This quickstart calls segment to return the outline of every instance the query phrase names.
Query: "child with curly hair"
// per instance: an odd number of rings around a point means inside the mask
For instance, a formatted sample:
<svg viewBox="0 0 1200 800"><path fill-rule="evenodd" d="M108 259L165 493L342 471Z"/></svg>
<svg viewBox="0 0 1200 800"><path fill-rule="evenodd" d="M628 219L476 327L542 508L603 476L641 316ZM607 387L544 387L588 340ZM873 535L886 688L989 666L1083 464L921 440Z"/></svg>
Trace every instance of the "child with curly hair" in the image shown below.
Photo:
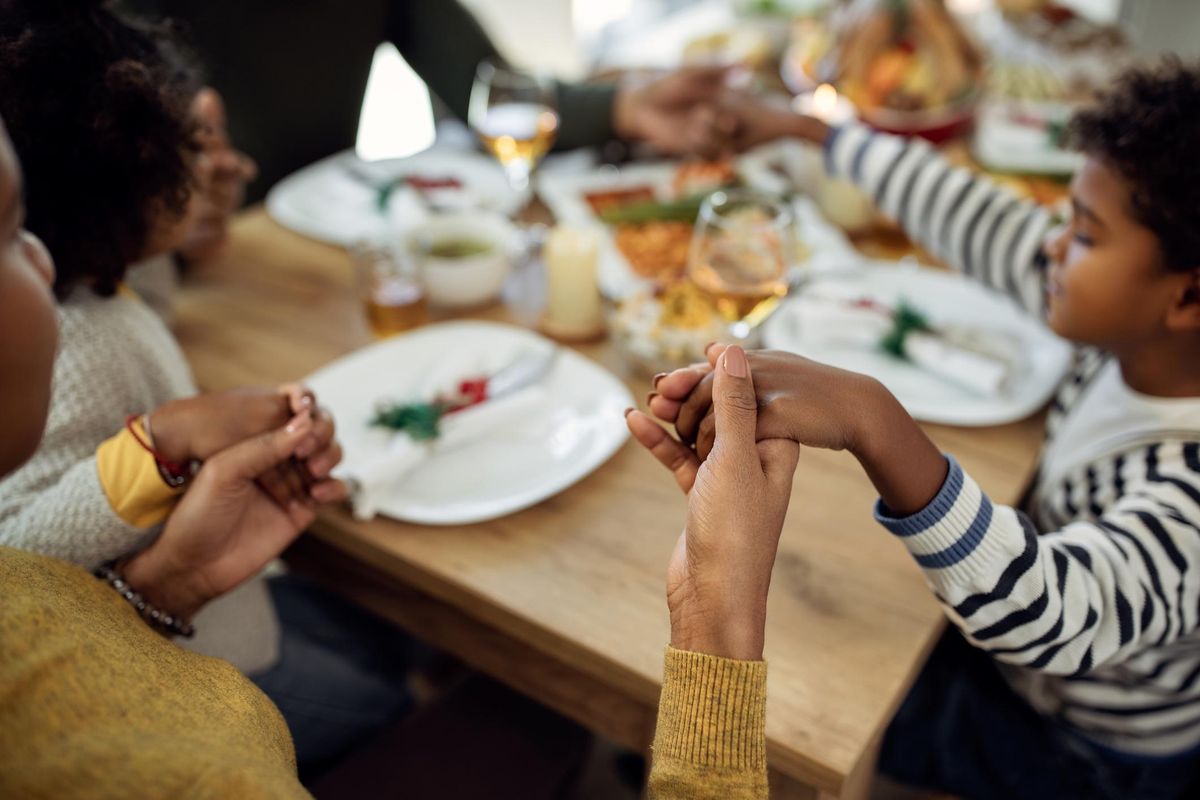
<svg viewBox="0 0 1200 800"><path fill-rule="evenodd" d="M187 485L188 466L285 423L305 408L313 417L313 435L297 450L297 462L263 478L264 486L282 504L329 502L327 477L340 458L330 418L298 387L198 395L183 353L161 319L127 287L127 266L177 249L193 226L202 134L191 110L201 82L167 29L120 17L99 0L0 0L0 110L26 174L26 227L44 241L58 263L54 289L59 302L60 343L45 439L32 460L0 481L0 543L50 555L90 568L132 556L156 536ZM233 662L277 702L292 728L302 769L330 760L410 707L405 681L411 643L392 628L291 576L254 579L204 609L186 646ZM161 470L143 442L171 467Z"/></svg>

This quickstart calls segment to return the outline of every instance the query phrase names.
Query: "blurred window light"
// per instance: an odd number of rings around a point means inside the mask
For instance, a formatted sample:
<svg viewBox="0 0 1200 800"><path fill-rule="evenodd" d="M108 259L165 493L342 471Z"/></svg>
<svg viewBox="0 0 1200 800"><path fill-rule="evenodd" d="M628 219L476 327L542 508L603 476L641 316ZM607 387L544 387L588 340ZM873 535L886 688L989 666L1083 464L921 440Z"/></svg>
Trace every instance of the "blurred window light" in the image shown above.
<svg viewBox="0 0 1200 800"><path fill-rule="evenodd" d="M585 41L597 36L609 25L626 17L633 11L636 0L572 0L572 22L577 40Z"/></svg>
<svg viewBox="0 0 1200 800"><path fill-rule="evenodd" d="M437 134L428 88L421 78L415 73L392 44L386 42L376 49L361 111L355 148L357 155L364 160L407 157L431 147Z"/></svg>

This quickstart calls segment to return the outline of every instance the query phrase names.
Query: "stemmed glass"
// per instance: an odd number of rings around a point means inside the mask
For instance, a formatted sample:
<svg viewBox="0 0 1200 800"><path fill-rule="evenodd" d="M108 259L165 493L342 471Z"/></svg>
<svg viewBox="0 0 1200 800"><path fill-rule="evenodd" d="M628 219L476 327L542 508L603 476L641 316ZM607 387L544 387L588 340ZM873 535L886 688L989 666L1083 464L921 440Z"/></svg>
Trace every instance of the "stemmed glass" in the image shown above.
<svg viewBox="0 0 1200 800"><path fill-rule="evenodd" d="M531 175L537 164L554 144L559 124L555 89L552 82L545 78L485 60L478 67L469 102L468 121L483 145L501 164L513 189L523 195L527 192Z"/></svg>
<svg viewBox="0 0 1200 800"><path fill-rule="evenodd" d="M774 310L779 300L788 293L788 270L795 257L797 240L794 218L790 208L774 198L753 192L731 190L715 192L703 202L697 221L688 260L688 276L701 289L712 297L719 313L730 325L735 336L744 337Z"/></svg>

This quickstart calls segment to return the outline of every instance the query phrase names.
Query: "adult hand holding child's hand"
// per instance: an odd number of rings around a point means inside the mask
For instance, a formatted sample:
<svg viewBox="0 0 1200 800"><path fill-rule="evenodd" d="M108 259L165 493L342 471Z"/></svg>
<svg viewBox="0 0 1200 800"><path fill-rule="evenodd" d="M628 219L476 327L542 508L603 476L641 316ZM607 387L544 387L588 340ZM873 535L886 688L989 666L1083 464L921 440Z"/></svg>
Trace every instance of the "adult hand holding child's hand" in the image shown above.
<svg viewBox="0 0 1200 800"><path fill-rule="evenodd" d="M761 351L747 354L755 375L758 440L789 439L809 447L848 451L856 457L890 509L899 514L913 513L927 505L941 487L947 472L947 461L897 400L879 381L864 375L836 368L785 352ZM708 365L697 365L659 377L649 404L651 412L662 421L674 423L681 440L677 442L647 417L630 427L636 437L672 469L686 492L681 474L694 473L714 449L719 417L715 409L715 368L727 347L716 343L707 349ZM694 452L681 442L694 442Z"/></svg>
<svg viewBox="0 0 1200 800"><path fill-rule="evenodd" d="M867 376L818 363L790 353L774 351L757 351L746 354L755 373L758 410L758 438L788 438L810 447L858 452L873 425L886 415L889 395L878 381ZM670 373L660 380L656 389L666 402L655 402L650 409L662 420L674 423L681 440L694 444L700 460L704 460L712 449L715 430L713 403L714 374L711 369L725 350L725 345L714 344L706 352L711 368L693 368Z"/></svg>
<svg viewBox="0 0 1200 800"><path fill-rule="evenodd" d="M260 475L258 481L280 505L285 506L293 499L304 500L308 495L310 482L325 480L341 458L341 448L335 438L333 417L319 407L312 392L299 384L287 384L274 389L252 388L199 395L170 402L148 415L155 448L168 460L177 462L202 461L247 440L283 426L295 414L311 411L311 424L289 460Z"/></svg>
<svg viewBox="0 0 1200 800"><path fill-rule="evenodd" d="M782 439L756 440L756 405L754 381L744 351L732 346L715 361L713 387L716 438L711 455L703 464L678 464L685 476L691 477L687 521L669 564L667 592L673 647L736 659L757 660L762 658L767 593L789 499L799 448L795 442ZM640 442L650 426L681 450L655 452L661 460L691 453L639 411L629 413L628 424Z"/></svg>
<svg viewBox="0 0 1200 800"><path fill-rule="evenodd" d="M283 506L260 486L260 477L289 462L314 431L313 412L305 408L284 427L248 439L210 458L199 471L189 490L172 513L159 539L124 565L123 575L155 606L187 620L206 603L232 589L255 574L280 553L314 520L316 504L338 502L346 498L346 487L339 481L326 478L311 487L308 500L292 499Z"/></svg>

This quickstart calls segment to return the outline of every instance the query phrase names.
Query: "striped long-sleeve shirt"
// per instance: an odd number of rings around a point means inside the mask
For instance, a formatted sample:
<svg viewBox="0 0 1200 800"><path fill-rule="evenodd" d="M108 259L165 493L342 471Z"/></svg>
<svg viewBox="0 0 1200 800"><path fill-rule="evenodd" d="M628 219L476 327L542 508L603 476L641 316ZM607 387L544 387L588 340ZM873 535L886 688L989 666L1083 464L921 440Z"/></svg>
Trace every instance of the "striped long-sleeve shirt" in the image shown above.
<svg viewBox="0 0 1200 800"><path fill-rule="evenodd" d="M1010 683L1040 711L1096 741L1123 752L1148 755L1176 754L1200 745L1200 398L1162 399L1137 394L1123 383L1116 360L1095 350L1079 348L1072 371L1059 388L1049 414L1041 465L1028 506L1019 510L994 503L951 457L947 481L930 505L915 515L898 519L880 504L877 519L906 544L949 616L972 643L998 659ZM1040 246L1054 224L1049 212L961 169L953 168L930 146L849 126L836 132L825 149L828 170L856 182L874 197L881 208L932 252L968 276L1010 296L1035 315L1044 315L1046 262Z"/></svg>

